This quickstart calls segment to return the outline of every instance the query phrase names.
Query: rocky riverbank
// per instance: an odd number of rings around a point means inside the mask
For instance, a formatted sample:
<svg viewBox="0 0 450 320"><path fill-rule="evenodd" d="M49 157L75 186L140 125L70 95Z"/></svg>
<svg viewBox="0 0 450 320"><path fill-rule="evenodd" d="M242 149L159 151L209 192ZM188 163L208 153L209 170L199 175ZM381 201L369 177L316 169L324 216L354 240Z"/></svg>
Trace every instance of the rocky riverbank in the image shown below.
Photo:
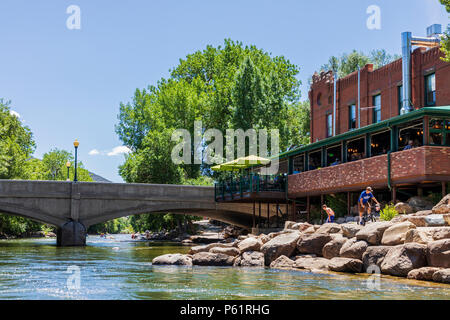
<svg viewBox="0 0 450 320"><path fill-rule="evenodd" d="M241 235L236 238L228 238L218 242L191 248L189 254L170 254L157 257L152 261L153 265L180 265L252 267L266 267L280 269L300 269L315 272L378 273L411 279L450 283L450 193L431 209L414 213L399 215L392 220L370 223L363 227L355 223L312 225L307 223L286 222L284 230L268 234L252 235Z"/></svg>

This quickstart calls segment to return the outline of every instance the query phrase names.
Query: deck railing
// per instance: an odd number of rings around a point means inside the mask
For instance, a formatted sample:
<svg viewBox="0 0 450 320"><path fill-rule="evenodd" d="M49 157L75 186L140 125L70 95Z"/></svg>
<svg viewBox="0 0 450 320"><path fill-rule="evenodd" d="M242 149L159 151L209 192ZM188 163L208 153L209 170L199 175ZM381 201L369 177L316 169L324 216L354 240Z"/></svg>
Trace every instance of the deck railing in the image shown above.
<svg viewBox="0 0 450 320"><path fill-rule="evenodd" d="M245 193L262 192L286 192L287 176L283 175L269 176L250 175L246 176L242 176L237 178L229 179L215 183L215 197L216 201L223 200L231 200L243 197Z"/></svg>

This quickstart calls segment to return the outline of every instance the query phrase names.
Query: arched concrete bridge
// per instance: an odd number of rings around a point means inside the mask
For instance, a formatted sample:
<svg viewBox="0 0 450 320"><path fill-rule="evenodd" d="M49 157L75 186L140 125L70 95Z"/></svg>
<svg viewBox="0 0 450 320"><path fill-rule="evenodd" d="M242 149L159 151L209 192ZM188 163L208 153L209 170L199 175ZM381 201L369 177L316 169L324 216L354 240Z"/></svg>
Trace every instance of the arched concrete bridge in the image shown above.
<svg viewBox="0 0 450 320"><path fill-rule="evenodd" d="M169 185L99 183L85 182L40 181L0 180L0 212L24 217L58 227L58 236L57 243L62 246L77 245L85 245L85 236L87 228L91 225L117 218L137 214L167 212L203 216L249 229L252 225L251 208L247 205L230 205L215 203L214 198L214 187Z"/></svg>

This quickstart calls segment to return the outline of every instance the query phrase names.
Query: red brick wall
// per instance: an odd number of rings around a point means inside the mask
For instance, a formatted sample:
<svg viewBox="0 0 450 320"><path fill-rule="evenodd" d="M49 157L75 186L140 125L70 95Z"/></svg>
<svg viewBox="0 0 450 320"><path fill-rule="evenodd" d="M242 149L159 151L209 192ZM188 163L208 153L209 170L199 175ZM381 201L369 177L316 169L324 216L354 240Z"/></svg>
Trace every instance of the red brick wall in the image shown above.
<svg viewBox="0 0 450 320"><path fill-rule="evenodd" d="M402 82L402 60L400 59L375 71L370 64L365 66L361 71L361 118L361 127L373 123L372 115L373 109L364 109L372 106L372 96L377 93L381 93L381 119L384 120L398 115L398 95L397 88ZM424 75L435 71L436 79L436 106L450 105L450 63L445 62L440 59L443 55L439 48L434 48L427 51L423 48L417 48L412 54L411 82L412 86L411 91L413 105L417 108L423 107L425 98ZM326 114L333 112L333 81L331 72L313 76L313 82L309 95L311 106L311 142L315 142L326 138ZM357 71L337 81L337 100L336 135L348 131L348 108L350 104L357 103L358 94ZM317 96L321 94L321 106L317 102Z"/></svg>
<svg viewBox="0 0 450 320"><path fill-rule="evenodd" d="M347 163L336 166L301 173L289 176L288 185L288 193L290 198L303 197L309 195L314 195L345 191L354 191L363 190L366 186L379 187L387 187L388 172L387 165L387 155L383 155ZM431 179L438 179L438 181L450 181L450 147L442 147L426 146L405 151L396 152L391 155L391 174L392 184L408 182L415 183Z"/></svg>

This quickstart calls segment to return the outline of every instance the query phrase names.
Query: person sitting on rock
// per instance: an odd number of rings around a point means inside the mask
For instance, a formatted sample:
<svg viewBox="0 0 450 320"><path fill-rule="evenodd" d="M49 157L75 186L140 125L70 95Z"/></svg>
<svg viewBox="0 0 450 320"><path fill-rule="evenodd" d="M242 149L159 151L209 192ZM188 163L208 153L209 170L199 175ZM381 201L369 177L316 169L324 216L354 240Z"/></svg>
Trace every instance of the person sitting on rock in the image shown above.
<svg viewBox="0 0 450 320"><path fill-rule="evenodd" d="M334 221L335 215L334 211L325 204L324 203L322 207L323 209L326 213L327 213L328 217L326 221L326 223L333 223Z"/></svg>

